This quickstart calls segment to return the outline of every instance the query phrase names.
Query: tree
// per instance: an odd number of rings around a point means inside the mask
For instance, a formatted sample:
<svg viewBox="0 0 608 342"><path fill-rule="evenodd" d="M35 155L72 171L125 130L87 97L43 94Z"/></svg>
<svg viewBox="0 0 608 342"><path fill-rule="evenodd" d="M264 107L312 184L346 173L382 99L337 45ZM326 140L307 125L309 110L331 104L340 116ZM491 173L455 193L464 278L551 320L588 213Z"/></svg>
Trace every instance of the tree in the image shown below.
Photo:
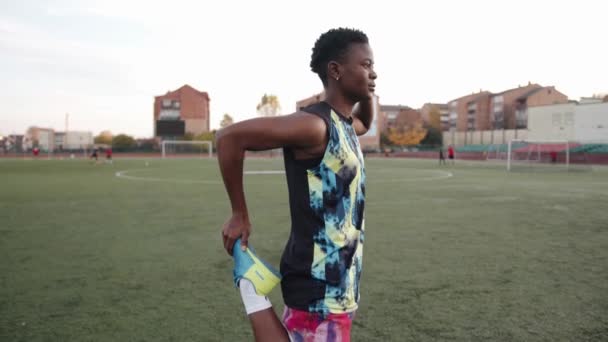
<svg viewBox="0 0 608 342"><path fill-rule="evenodd" d="M260 102L256 107L258 115L265 117L276 116L280 115L281 111L281 107L277 95L270 95L264 94Z"/></svg>
<svg viewBox="0 0 608 342"><path fill-rule="evenodd" d="M223 119L221 120L220 125L221 128L224 128L234 123L234 121L232 117L227 113L224 113Z"/></svg>
<svg viewBox="0 0 608 342"><path fill-rule="evenodd" d="M427 129L424 128L422 120L418 120L411 126L400 127L398 126L389 128L389 133L388 135L389 139L393 144L402 146L407 145L418 145L423 140L427 133Z"/></svg>
<svg viewBox="0 0 608 342"><path fill-rule="evenodd" d="M438 130L441 128L441 116L439 108L436 106L432 106L431 110L429 112L429 126Z"/></svg>
<svg viewBox="0 0 608 342"><path fill-rule="evenodd" d="M212 130L212 131L202 133L196 136L195 136L193 140L202 141L213 141L215 140L215 136L216 130Z"/></svg>
<svg viewBox="0 0 608 342"><path fill-rule="evenodd" d="M97 144L112 145L112 133L109 131L102 131L98 136L94 137L94 143Z"/></svg>
<svg viewBox="0 0 608 342"><path fill-rule="evenodd" d="M132 137L128 135L124 134L120 134L118 135L112 139L112 145L114 150L119 151L125 151L133 148L137 145L135 139Z"/></svg>
<svg viewBox="0 0 608 342"><path fill-rule="evenodd" d="M380 144L382 149L386 148L388 146L392 145L392 143L387 132L382 132L380 135Z"/></svg>
<svg viewBox="0 0 608 342"><path fill-rule="evenodd" d="M194 140L195 137L193 133L191 132L187 132L179 139L185 141L190 141Z"/></svg>
<svg viewBox="0 0 608 342"><path fill-rule="evenodd" d="M420 144L427 145L431 145L438 146L442 145L443 140L443 136L442 132L438 129L434 127L429 127L426 135L422 141L421 140Z"/></svg>
<svg viewBox="0 0 608 342"><path fill-rule="evenodd" d="M195 136L193 140L200 141L211 141L212 145L212 149L216 150L215 149L215 140L216 130L210 130L212 131L202 133L196 136Z"/></svg>
<svg viewBox="0 0 608 342"><path fill-rule="evenodd" d="M157 140L153 138L146 138L142 139L138 139L136 140L137 146L140 151L156 151L160 150L160 147Z"/></svg>

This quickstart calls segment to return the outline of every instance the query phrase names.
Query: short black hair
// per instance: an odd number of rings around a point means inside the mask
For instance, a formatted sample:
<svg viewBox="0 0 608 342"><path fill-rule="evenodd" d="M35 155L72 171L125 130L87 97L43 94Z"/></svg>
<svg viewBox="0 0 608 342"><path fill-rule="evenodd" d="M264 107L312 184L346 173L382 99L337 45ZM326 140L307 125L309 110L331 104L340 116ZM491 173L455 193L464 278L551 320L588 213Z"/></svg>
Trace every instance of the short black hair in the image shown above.
<svg viewBox="0 0 608 342"><path fill-rule="evenodd" d="M350 44L357 43L368 44L368 38L365 33L359 30L347 28L338 28L336 29L332 29L322 34L317 40L312 50L312 53L310 65L312 71L318 74L324 85L327 85L327 63L333 60L339 61L343 59L349 48Z"/></svg>

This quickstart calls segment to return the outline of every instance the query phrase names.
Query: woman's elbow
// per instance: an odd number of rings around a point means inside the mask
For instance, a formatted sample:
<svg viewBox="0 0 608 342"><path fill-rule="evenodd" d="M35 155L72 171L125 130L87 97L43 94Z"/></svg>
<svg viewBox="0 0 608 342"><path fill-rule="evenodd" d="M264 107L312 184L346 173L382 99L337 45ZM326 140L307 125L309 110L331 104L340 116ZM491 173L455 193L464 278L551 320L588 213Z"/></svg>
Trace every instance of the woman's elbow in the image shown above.
<svg viewBox="0 0 608 342"><path fill-rule="evenodd" d="M225 127L217 131L215 137L215 142L217 146L218 146L227 140L230 139L230 131L231 131L229 127Z"/></svg>
<svg viewBox="0 0 608 342"><path fill-rule="evenodd" d="M219 153L228 149L239 148L241 147L236 134L235 130L230 127L226 127L216 132L215 140L216 148Z"/></svg>

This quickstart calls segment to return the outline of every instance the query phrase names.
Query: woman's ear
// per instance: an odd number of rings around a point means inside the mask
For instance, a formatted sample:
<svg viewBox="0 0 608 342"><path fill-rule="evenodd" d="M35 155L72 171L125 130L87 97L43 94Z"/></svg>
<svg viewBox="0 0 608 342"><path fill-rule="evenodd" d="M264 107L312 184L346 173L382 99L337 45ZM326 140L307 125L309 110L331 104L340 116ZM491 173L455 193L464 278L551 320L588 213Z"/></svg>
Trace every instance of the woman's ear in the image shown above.
<svg viewBox="0 0 608 342"><path fill-rule="evenodd" d="M328 69L328 77L333 79L335 80L339 80L341 76L340 73L340 64L335 61L330 61L328 64L327 71Z"/></svg>

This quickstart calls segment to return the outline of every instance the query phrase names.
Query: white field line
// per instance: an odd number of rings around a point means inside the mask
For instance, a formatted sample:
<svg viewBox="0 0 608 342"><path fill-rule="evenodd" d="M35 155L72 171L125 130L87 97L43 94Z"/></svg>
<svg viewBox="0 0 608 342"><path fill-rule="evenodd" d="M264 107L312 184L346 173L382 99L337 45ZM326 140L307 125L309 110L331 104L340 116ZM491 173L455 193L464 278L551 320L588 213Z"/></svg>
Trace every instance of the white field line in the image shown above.
<svg viewBox="0 0 608 342"><path fill-rule="evenodd" d="M138 171L145 170L147 169L134 169L130 170L125 170L116 172L115 175L116 177L135 181L158 182L177 183L186 184L221 184L221 181L203 180L180 179L170 178L143 177L131 176L126 173Z"/></svg>
<svg viewBox="0 0 608 342"><path fill-rule="evenodd" d="M145 170L147 169L133 169L129 170L123 170L115 173L115 177L136 181L159 182L179 183L186 184L220 184L223 182L211 180L200 180L184 179L168 178L146 177L142 177L130 175L128 173ZM437 174L434 176L426 177L390 179L382 179L371 181L374 183L396 183L407 182L426 181L446 179L454 176L451 172L436 170L426 170ZM244 175L271 175L284 174L284 171L280 170L260 170L258 171L245 171Z"/></svg>
<svg viewBox="0 0 608 342"><path fill-rule="evenodd" d="M395 183L410 182L425 181L440 180L449 178L453 177L453 173L447 171L437 170L420 170L423 171L428 171L436 174L434 176L424 177L408 178L410 177L402 178L382 179L374 178L370 181L373 183Z"/></svg>

